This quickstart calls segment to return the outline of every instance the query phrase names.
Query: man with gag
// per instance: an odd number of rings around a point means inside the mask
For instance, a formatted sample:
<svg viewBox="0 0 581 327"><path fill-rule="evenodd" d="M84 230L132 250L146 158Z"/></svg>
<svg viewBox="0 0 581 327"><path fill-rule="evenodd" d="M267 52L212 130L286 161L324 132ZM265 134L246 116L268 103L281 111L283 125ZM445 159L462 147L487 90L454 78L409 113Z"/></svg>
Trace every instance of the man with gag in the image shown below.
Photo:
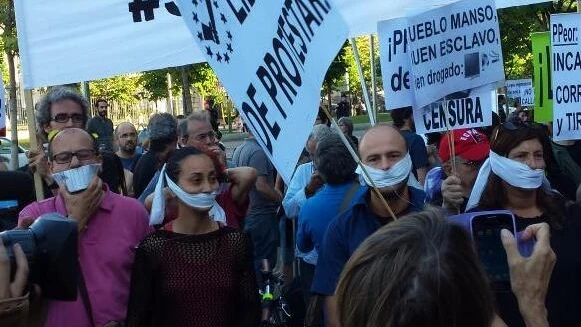
<svg viewBox="0 0 581 327"><path fill-rule="evenodd" d="M325 296L325 303L326 319L329 326L338 326L338 319L334 294L336 285L340 274L351 255L362 242L382 226L392 221L392 217L389 210L383 203L387 203L397 218L409 213L423 210L425 197L424 192L420 189L409 185L419 185L411 173L412 169L412 164L405 139L396 128L385 125L378 125L368 130L360 141L359 150L362 164L368 174L366 175L359 166L356 171L363 183L369 186L368 190L355 199L352 206L347 210L332 220L325 234L316 268L315 275L311 292ZM371 190L372 186L378 187L380 195Z"/></svg>

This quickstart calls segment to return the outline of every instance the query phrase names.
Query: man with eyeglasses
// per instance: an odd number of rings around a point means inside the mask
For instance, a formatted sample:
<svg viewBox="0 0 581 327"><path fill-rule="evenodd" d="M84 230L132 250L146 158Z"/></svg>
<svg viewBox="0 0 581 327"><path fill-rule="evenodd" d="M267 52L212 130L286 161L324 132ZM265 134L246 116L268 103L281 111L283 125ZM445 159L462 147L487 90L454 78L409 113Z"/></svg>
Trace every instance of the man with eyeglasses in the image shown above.
<svg viewBox="0 0 581 327"><path fill-rule="evenodd" d="M122 163L124 169L125 169L133 173L133 169L136 163L143 154L137 152L137 133L136 129L132 123L125 122L118 125L115 130L115 135L118 147L116 154L120 159Z"/></svg>
<svg viewBox="0 0 581 327"><path fill-rule="evenodd" d="M29 161L28 165L21 168L24 171L38 172L44 183L44 193L48 196L52 196L51 190L55 190L59 187L54 181L48 171L48 165L43 144L46 144L49 140L49 133L68 128L84 128L87 121L87 114L89 105L86 99L70 88L62 87L55 87L42 97L40 101L36 104L35 112L38 136L39 140L37 149L30 149L28 153Z"/></svg>
<svg viewBox="0 0 581 327"><path fill-rule="evenodd" d="M149 219L147 212L137 200L113 193L97 176L93 175L92 179L85 189L71 193L67 183L59 185L58 194L54 197L28 205L19 213L19 226L26 226L43 214L56 212L78 222L79 234L79 262L88 296L78 296L76 301L70 302L49 300L46 318L43 325L49 327L70 325L73 321L75 326L102 326L108 323L124 321L126 314L130 279L135 247L151 230L148 225ZM85 166L101 164L102 159L94 138L84 130L77 128L69 128L58 132L49 144L48 152L50 173L89 178L92 174L87 170L80 169Z"/></svg>
<svg viewBox="0 0 581 327"><path fill-rule="evenodd" d="M90 134L97 135L96 137L99 144L99 150L113 151L113 122L107 117L108 111L108 104L106 100L102 99L98 99L95 103L95 107L98 115L94 117L89 120L87 126L87 130Z"/></svg>
<svg viewBox="0 0 581 327"><path fill-rule="evenodd" d="M441 205L455 213L459 211L463 212L481 166L488 156L490 149L490 144L486 135L475 129L461 129L452 131L452 137L455 147L451 147L449 135L443 135L440 142L439 151L440 158L442 162L442 167L433 168L428 174L425 185L426 197L426 202L436 205ZM455 153L451 154L453 148Z"/></svg>

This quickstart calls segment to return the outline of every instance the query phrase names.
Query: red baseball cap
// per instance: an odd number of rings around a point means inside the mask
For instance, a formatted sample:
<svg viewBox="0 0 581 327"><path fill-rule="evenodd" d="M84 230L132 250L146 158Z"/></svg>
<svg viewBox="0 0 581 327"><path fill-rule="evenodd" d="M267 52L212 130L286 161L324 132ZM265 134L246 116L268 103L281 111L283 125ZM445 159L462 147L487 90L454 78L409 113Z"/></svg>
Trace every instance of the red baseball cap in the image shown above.
<svg viewBox="0 0 581 327"><path fill-rule="evenodd" d="M475 129L469 128L467 129L460 129L452 131L453 135L454 147L455 155L470 161L481 161L485 159L489 156L490 144L486 135ZM444 162L449 161L451 157L449 143L450 137L446 134L441 137L439 151L440 159Z"/></svg>

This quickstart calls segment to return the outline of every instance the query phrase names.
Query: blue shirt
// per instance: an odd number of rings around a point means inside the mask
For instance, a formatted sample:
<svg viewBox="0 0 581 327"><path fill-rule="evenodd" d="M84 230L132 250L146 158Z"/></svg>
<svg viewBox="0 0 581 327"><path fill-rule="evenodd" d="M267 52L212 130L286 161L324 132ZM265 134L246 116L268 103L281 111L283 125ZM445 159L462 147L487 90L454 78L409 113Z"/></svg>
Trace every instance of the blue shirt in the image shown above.
<svg viewBox="0 0 581 327"><path fill-rule="evenodd" d="M323 238L329 224L339 213L340 207L349 190L353 185L353 181L348 183L337 185L326 184L313 196L306 201L303 206L298 217L297 244L298 249L303 252L307 252L314 249L318 252L323 241ZM349 202L350 205L363 194L368 188L361 186L355 192ZM345 209L349 208L348 205Z"/></svg>
<svg viewBox="0 0 581 327"><path fill-rule="evenodd" d="M427 174L425 180L424 186L424 190L426 194L426 203L441 206L443 201L441 189L442 183L446 177L444 171L442 167L435 167L430 170Z"/></svg>
<svg viewBox="0 0 581 327"><path fill-rule="evenodd" d="M355 204L349 209L332 220L327 229L319 255L319 259L316 268L311 291L314 293L330 296L334 294L339 277L346 263L352 254L363 241L381 227L380 221L376 215L371 210L368 204L368 192L364 192L356 200ZM409 213L423 210L425 197L425 193L421 190L408 186L411 204L406 210L397 216L402 216Z"/></svg>
<svg viewBox="0 0 581 327"><path fill-rule="evenodd" d="M429 165L427 150L425 143L422 137L415 133L406 129L401 131L402 136L406 139L406 141L413 166L412 171L415 177L417 178L417 169L423 168Z"/></svg>

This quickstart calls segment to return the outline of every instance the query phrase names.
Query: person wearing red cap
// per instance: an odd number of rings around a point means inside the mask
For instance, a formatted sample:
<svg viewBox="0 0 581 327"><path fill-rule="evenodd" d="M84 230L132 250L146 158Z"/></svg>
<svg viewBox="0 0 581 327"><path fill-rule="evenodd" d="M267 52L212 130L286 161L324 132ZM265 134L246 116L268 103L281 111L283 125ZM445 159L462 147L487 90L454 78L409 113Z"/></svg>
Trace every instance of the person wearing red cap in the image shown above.
<svg viewBox="0 0 581 327"><path fill-rule="evenodd" d="M475 129L470 128L451 131L454 144L453 149L450 144L450 137L447 135L442 136L439 148L439 153L442 163L442 168L438 167L431 170L426 179L426 193L431 195L426 200L433 204L442 205L447 208L455 211L459 210L464 211L465 206L481 166L489 154L490 148L490 144L486 135ZM439 176L442 181L439 191L436 183L434 183L434 176ZM454 148L454 154L451 153Z"/></svg>

